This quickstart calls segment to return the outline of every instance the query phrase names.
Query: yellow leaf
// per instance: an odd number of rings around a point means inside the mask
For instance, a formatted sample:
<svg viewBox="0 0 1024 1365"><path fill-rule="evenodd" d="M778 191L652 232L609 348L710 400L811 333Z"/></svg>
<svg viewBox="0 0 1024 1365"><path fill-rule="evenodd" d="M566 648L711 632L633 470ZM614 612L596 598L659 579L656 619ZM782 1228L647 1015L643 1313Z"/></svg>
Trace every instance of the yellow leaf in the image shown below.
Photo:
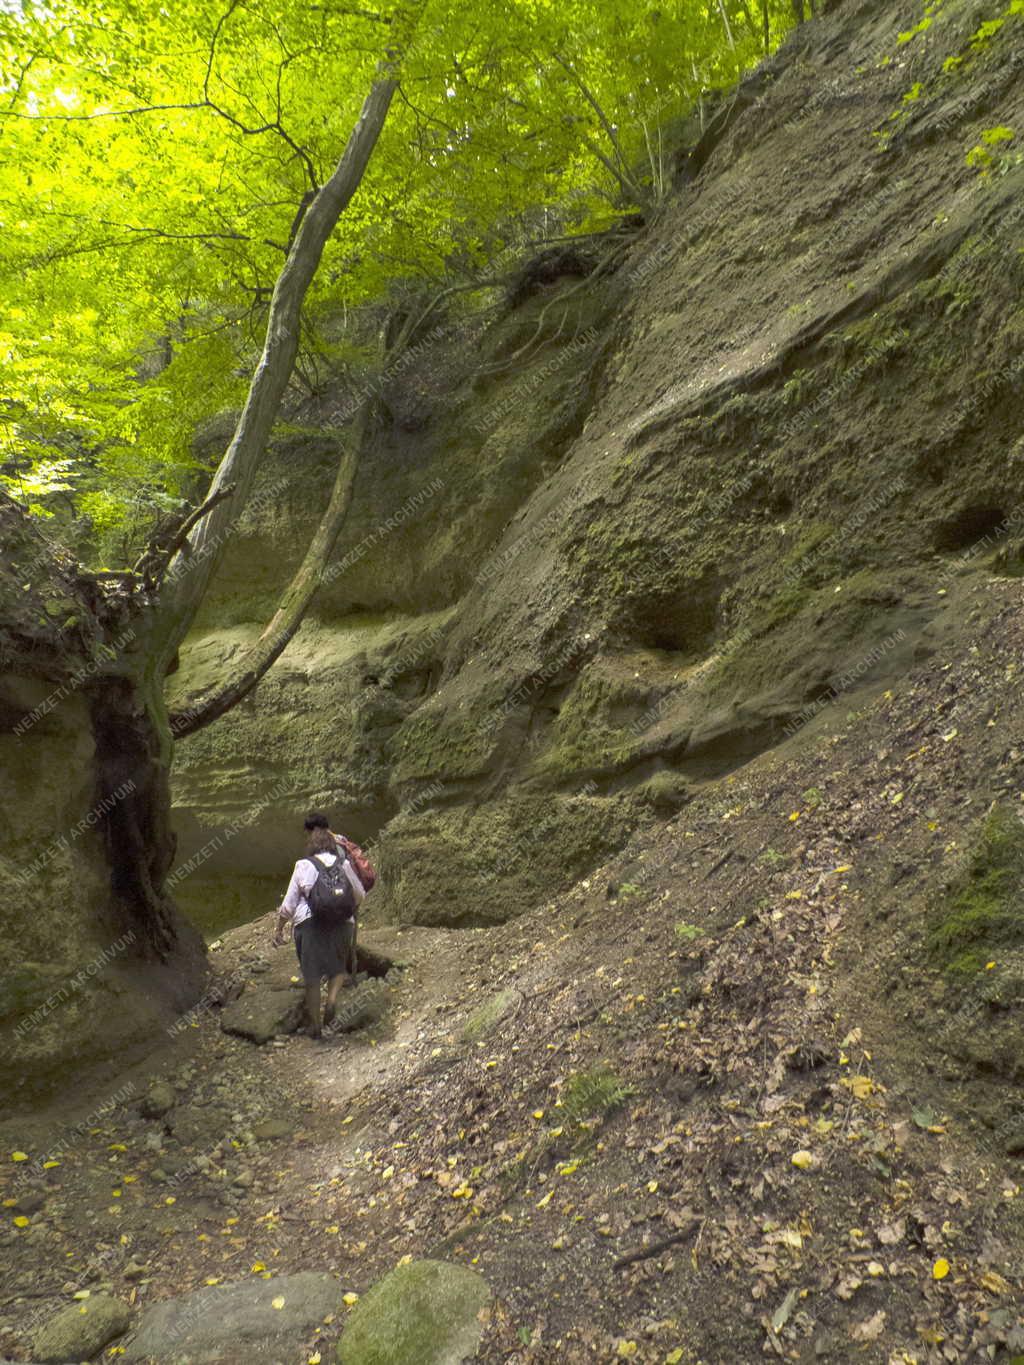
<svg viewBox="0 0 1024 1365"><path fill-rule="evenodd" d="M549 1190L547 1194L543 1196L536 1206L539 1209L546 1207L550 1202L553 1196L554 1190Z"/></svg>
<svg viewBox="0 0 1024 1365"><path fill-rule="evenodd" d="M213 1276L206 1278L204 1282L207 1286L215 1286L221 1282L221 1277Z"/></svg>
<svg viewBox="0 0 1024 1365"><path fill-rule="evenodd" d="M343 1297L343 1302L350 1307L356 1304L359 1299L359 1295L354 1292L347 1292Z"/></svg>
<svg viewBox="0 0 1024 1365"><path fill-rule="evenodd" d="M264 1263L260 1262L255 1262L251 1268L252 1273L258 1273L263 1272L266 1268Z"/></svg>
<svg viewBox="0 0 1024 1365"><path fill-rule="evenodd" d="M539 1109L539 1110L534 1111L532 1116L535 1120L539 1120L543 1119L544 1115L544 1111Z"/></svg>
<svg viewBox="0 0 1024 1365"><path fill-rule="evenodd" d="M394 1166L388 1166L383 1172L381 1177L383 1181L388 1181L394 1176Z"/></svg>
<svg viewBox="0 0 1024 1365"><path fill-rule="evenodd" d="M800 817L800 811L794 811L789 817L790 822L796 822Z"/></svg>
<svg viewBox="0 0 1024 1365"><path fill-rule="evenodd" d="M285 1297L278 1295L272 1301L272 1307L276 1310L282 1310L284 1307L286 1302Z"/></svg>
<svg viewBox="0 0 1024 1365"><path fill-rule="evenodd" d="M321 1361L321 1353L317 1351L311 1354L308 1358L307 1365L320 1365Z"/></svg>
<svg viewBox="0 0 1024 1365"><path fill-rule="evenodd" d="M126 1145L119 1143L114 1143L108 1145L108 1150L119 1152L126 1152L128 1149Z"/></svg>
<svg viewBox="0 0 1024 1365"><path fill-rule="evenodd" d="M848 1078L847 1083L855 1096L860 1099L864 1099L872 1094L874 1089L874 1085L870 1077L858 1074Z"/></svg>
<svg viewBox="0 0 1024 1365"><path fill-rule="evenodd" d="M53 1169L60 1166L62 1162L55 1160L51 1160L43 1163L43 1169Z"/></svg>
<svg viewBox="0 0 1024 1365"><path fill-rule="evenodd" d="M683 1359L683 1353L681 1348L677 1348L669 1353L665 1358L664 1365L680 1365Z"/></svg>
<svg viewBox="0 0 1024 1365"><path fill-rule="evenodd" d="M622 1340L618 1344L617 1355L619 1358L628 1359L636 1356L639 1349L637 1342Z"/></svg>
<svg viewBox="0 0 1024 1365"><path fill-rule="evenodd" d="M950 1266L947 1259L940 1257L935 1261L932 1271L933 1279L940 1280L944 1278L949 1274Z"/></svg>
<svg viewBox="0 0 1024 1365"><path fill-rule="evenodd" d="M996 961L990 961L985 964L985 970L993 970L996 966Z"/></svg>
<svg viewBox="0 0 1024 1365"><path fill-rule="evenodd" d="M659 1186L657 1180L650 1180L647 1185L647 1191L652 1194L658 1190Z"/></svg>
<svg viewBox="0 0 1024 1365"><path fill-rule="evenodd" d="M13 1162L21 1162L29 1160L29 1158L27 1154L21 1151L15 1151L10 1154Z"/></svg>
<svg viewBox="0 0 1024 1365"><path fill-rule="evenodd" d="M337 1235L339 1232L339 1225L330 1225L326 1227L326 1232L331 1235Z"/></svg>
<svg viewBox="0 0 1024 1365"><path fill-rule="evenodd" d="M176 1201L176 1196L167 1196L165 1199L165 1205L173 1205Z"/></svg>
<svg viewBox="0 0 1024 1365"><path fill-rule="evenodd" d="M812 1168L815 1164L814 1156L806 1149L801 1149L794 1153L791 1158L792 1164L800 1169L805 1170Z"/></svg>
<svg viewBox="0 0 1024 1365"><path fill-rule="evenodd" d="M18 1215L13 1220L14 1226L21 1228L28 1226L29 1222L29 1218L23 1215Z"/></svg>
<svg viewBox="0 0 1024 1365"><path fill-rule="evenodd" d="M84 1300L89 1298L91 1294L90 1290L86 1289L77 1291L72 1296L74 1300Z"/></svg>

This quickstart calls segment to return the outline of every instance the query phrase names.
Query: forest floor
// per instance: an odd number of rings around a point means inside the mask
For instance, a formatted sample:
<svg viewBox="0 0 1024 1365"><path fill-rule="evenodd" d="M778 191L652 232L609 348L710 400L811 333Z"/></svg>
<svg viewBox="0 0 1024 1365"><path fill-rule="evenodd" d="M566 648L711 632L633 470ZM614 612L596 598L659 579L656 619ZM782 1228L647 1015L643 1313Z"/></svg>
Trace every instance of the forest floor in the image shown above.
<svg viewBox="0 0 1024 1365"><path fill-rule="evenodd" d="M100 1090L65 1095L51 1111L3 1123L4 1160L0 1351L28 1361L34 1330L77 1292L107 1289L135 1309L206 1286L322 1268L339 1280L339 1308L280 1365L329 1359L347 1312L341 1294L361 1295L404 1257L430 1256L473 1266L492 1289L480 1362L609 1361L739 1365L764 1359L924 1363L1024 1359L1024 957L1009 940L989 958L984 926L974 944L986 960L954 969L937 957L935 924L954 888L979 873L979 836L994 802L1018 821L1024 812L1024 582L976 574L948 585L968 637L930 657L886 693L841 696L783 745L697 795L674 819L638 834L623 855L547 906L498 928L458 931L366 927L365 941L401 966L388 983L358 988L388 1006L374 1025L320 1042L289 1035L260 1046L222 1031L220 1005L201 1006L161 1054ZM269 918L229 932L212 955L215 982L246 980L242 1000L297 988L292 950L274 952ZM163 1085L162 1113L144 1118L139 1101Z"/></svg>

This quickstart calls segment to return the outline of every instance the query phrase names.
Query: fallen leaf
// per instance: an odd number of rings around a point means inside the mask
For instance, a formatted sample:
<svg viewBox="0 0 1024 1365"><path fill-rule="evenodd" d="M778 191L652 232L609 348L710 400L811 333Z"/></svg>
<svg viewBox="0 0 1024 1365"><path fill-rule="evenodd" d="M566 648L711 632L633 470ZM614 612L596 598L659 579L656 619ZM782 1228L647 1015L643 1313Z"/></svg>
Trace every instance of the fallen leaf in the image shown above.
<svg viewBox="0 0 1024 1365"><path fill-rule="evenodd" d="M815 1166L815 1159L811 1152L801 1149L794 1153L791 1158L792 1164L802 1170L808 1170Z"/></svg>
<svg viewBox="0 0 1024 1365"><path fill-rule="evenodd" d="M1009 1294L1013 1292L1012 1287L1008 1281L995 1271L989 1271L981 1276L980 1283L992 1294L998 1296Z"/></svg>
<svg viewBox="0 0 1024 1365"><path fill-rule="evenodd" d="M278 1295L272 1301L272 1307L276 1310L281 1310L284 1308L286 1301L285 1297Z"/></svg>
<svg viewBox="0 0 1024 1365"><path fill-rule="evenodd" d="M791 1315L798 1296L798 1290L794 1287L787 1294L782 1303L771 1318L771 1329L777 1334L782 1330Z"/></svg>
<svg viewBox="0 0 1024 1365"><path fill-rule="evenodd" d="M885 1310L880 1310L870 1318L854 1326L851 1331L851 1335L854 1340L865 1342L876 1341L884 1330L886 1315Z"/></svg>
<svg viewBox="0 0 1024 1365"><path fill-rule="evenodd" d="M932 1269L932 1275L935 1280L940 1280L944 1278L949 1274L950 1268L950 1264L946 1258L940 1257L935 1262Z"/></svg>
<svg viewBox="0 0 1024 1365"><path fill-rule="evenodd" d="M354 1292L347 1292L343 1297L343 1302L350 1307L357 1303L359 1299L359 1295Z"/></svg>

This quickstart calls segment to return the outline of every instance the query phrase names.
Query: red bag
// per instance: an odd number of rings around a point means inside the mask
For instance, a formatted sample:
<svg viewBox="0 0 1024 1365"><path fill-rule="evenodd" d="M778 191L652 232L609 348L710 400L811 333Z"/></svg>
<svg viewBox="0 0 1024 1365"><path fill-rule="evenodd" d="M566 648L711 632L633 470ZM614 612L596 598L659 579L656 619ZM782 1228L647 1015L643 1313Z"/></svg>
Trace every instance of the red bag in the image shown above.
<svg viewBox="0 0 1024 1365"><path fill-rule="evenodd" d="M352 841L341 835L335 835L336 841L346 852L363 887L365 892L369 892L376 883L376 873L371 863L359 846Z"/></svg>

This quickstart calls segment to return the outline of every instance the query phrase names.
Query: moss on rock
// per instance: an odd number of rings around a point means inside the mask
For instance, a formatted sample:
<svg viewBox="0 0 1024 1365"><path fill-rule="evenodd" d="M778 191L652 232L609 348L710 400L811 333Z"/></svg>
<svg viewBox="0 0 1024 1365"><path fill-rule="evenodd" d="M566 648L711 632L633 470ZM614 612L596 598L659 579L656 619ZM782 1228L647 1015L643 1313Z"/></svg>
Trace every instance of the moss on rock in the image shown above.
<svg viewBox="0 0 1024 1365"><path fill-rule="evenodd" d="M1019 948L1024 942L1024 820L1004 804L996 802L985 817L964 869L942 904L935 911L929 937L931 951L944 970L959 974L973 974L1008 948Z"/></svg>
<svg viewBox="0 0 1024 1365"><path fill-rule="evenodd" d="M400 1266L375 1285L351 1312L337 1351L338 1365L459 1365L475 1356L484 1328L482 1317L490 1298L490 1289L482 1277L468 1268L434 1260L421 1260Z"/></svg>

